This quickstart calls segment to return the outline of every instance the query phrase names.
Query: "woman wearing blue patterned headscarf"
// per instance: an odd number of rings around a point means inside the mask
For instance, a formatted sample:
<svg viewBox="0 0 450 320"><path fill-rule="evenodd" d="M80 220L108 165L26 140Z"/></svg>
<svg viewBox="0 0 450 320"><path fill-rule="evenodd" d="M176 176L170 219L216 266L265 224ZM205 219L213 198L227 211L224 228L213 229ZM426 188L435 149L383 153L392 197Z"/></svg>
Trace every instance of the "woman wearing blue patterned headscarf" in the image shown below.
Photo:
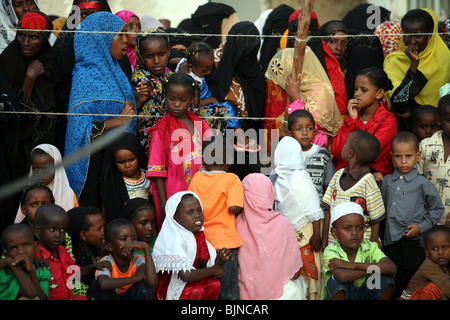
<svg viewBox="0 0 450 320"><path fill-rule="evenodd" d="M106 114L117 115L135 115L135 99L131 85L121 68L118 61L126 52L126 37L119 33L124 25L124 21L109 12L97 12L87 17L78 27L74 39L75 65L72 82L68 114L83 114L87 115L69 115L66 136L65 154L70 155L88 144L94 139L107 131L124 123L131 120L127 117L106 116ZM80 205L99 205L99 198L96 184L101 172L101 168L103 153L99 152L92 156L87 155L70 166L66 170L70 184L76 194ZM132 120L128 129L130 133L134 131L135 121Z"/></svg>

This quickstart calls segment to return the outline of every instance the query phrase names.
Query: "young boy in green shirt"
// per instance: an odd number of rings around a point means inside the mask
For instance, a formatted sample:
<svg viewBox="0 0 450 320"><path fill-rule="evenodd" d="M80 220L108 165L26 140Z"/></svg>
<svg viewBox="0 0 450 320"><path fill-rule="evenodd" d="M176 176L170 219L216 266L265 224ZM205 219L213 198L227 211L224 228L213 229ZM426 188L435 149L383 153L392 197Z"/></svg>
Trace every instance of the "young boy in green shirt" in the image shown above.
<svg viewBox="0 0 450 320"><path fill-rule="evenodd" d="M394 281L394 275L397 271L397 267L379 248L377 243L364 239L365 228L363 211L361 206L353 201L340 204L333 208L330 221L332 234L338 241L328 245L324 251L324 271L326 283L321 293L321 300L389 300L392 293Z"/></svg>
<svg viewBox="0 0 450 320"><path fill-rule="evenodd" d="M39 268L34 264L36 248L33 231L27 224L11 224L2 232L2 241L5 248L4 254L4 258L0 259L0 300L20 300L27 299L46 300L49 295L49 288L51 276L51 271L47 268Z"/></svg>

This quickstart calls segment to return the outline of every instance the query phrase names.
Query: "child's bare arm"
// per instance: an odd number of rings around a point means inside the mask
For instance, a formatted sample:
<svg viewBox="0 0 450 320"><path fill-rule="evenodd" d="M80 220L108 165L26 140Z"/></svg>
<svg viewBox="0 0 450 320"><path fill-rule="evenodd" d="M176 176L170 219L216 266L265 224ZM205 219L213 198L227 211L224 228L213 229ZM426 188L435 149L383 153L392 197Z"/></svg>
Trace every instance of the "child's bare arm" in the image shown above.
<svg viewBox="0 0 450 320"><path fill-rule="evenodd" d="M113 290L129 284L133 284L140 281L144 279L145 273L145 266L143 263L136 271L135 275L131 277L119 278L111 278L105 275L99 275L97 279L100 290Z"/></svg>
<svg viewBox="0 0 450 320"><path fill-rule="evenodd" d="M324 223L323 222L322 239L322 249L324 250L328 244L328 234L330 226L330 210L325 208Z"/></svg>
<svg viewBox="0 0 450 320"><path fill-rule="evenodd" d="M158 198L160 203L161 211L161 221L163 222L165 218L165 206L167 199L167 197L165 185L165 178L155 178L156 192L157 190Z"/></svg>
<svg viewBox="0 0 450 320"><path fill-rule="evenodd" d="M217 254L217 257L215 263L219 265L222 269L226 261L230 260L234 260L234 257L232 253L229 249L225 248L220 249L216 250Z"/></svg>
<svg viewBox="0 0 450 320"><path fill-rule="evenodd" d="M46 298L45 294L41 290L32 261L28 257L27 255L18 255L13 259L7 258L10 264L11 269L15 275L18 282L20 286L20 291L19 291L21 295L31 299L37 296L44 301ZM30 273L30 278L26 275Z"/></svg>
<svg viewBox="0 0 450 320"><path fill-rule="evenodd" d="M347 283L352 282L360 278L367 276L367 268L370 266L376 266L380 269L380 274L389 275L393 275L397 273L397 268L395 264L388 258L383 258L377 263L358 263L350 262L339 259L334 258L329 261L328 267L338 282Z"/></svg>
<svg viewBox="0 0 450 320"><path fill-rule="evenodd" d="M238 206L231 206L227 209L232 213L237 214L241 213L243 208Z"/></svg>
<svg viewBox="0 0 450 320"><path fill-rule="evenodd" d="M180 271L179 274L180 279L186 282L194 282L202 279L206 277L219 277L223 275L223 269L217 264L216 264L212 266L211 267L199 269L195 269L188 271Z"/></svg>

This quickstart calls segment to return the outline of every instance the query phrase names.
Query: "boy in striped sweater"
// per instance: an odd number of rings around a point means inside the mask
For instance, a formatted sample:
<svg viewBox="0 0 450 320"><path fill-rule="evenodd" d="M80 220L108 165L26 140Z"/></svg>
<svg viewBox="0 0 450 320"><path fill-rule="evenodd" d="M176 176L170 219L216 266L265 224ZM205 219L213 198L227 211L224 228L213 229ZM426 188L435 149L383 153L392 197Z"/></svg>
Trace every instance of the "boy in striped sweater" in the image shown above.
<svg viewBox="0 0 450 320"><path fill-rule="evenodd" d="M349 134L341 153L343 158L348 161L349 165L337 171L334 175L329 184L322 201L321 205L325 210L325 214L322 238L322 244L323 250L329 243L333 243L337 241L330 232L330 212L338 204L351 201L362 205L365 221L366 229L364 234L364 238L377 243L381 249L381 242L379 238L379 230L380 222L386 217L383 199L379 188L375 179L370 170L369 164L373 162L378 156L380 148L380 144L377 138L373 135L363 130L355 130Z"/></svg>

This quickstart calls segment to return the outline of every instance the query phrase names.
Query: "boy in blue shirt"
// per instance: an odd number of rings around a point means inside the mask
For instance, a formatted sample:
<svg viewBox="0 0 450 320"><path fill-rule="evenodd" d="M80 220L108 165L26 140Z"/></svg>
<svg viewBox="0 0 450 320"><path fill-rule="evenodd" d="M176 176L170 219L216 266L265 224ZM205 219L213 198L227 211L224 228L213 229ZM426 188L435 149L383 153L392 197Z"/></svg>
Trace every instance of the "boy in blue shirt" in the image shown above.
<svg viewBox="0 0 450 320"><path fill-rule="evenodd" d="M410 132L404 131L393 137L391 149L395 169L393 173L384 177L381 183L381 191L387 214L384 233L383 250L388 257L397 265L398 271L395 282L394 298L399 297L403 290L407 288L409 281L425 259L424 249L419 240L420 236L438 222L444 212L444 207L438 192L432 182L419 174L416 165L420 157L419 144L417 136Z"/></svg>

